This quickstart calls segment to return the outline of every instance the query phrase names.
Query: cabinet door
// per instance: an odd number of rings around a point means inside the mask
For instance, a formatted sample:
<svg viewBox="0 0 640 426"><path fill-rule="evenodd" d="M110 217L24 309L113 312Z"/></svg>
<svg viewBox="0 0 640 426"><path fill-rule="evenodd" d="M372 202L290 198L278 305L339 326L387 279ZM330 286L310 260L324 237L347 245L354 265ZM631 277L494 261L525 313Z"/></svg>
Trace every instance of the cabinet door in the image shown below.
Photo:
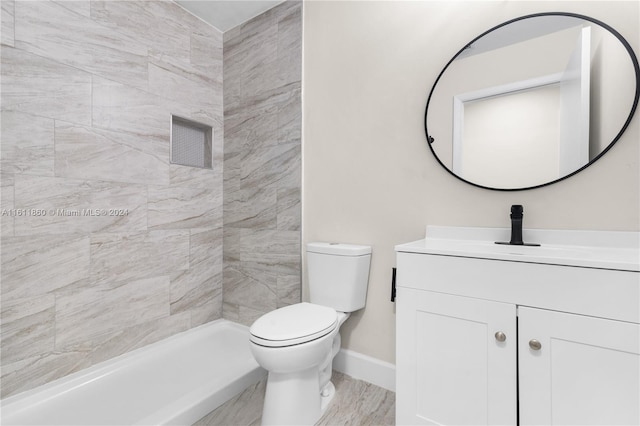
<svg viewBox="0 0 640 426"><path fill-rule="evenodd" d="M640 425L639 406L640 402L639 381L640 352L639 347L640 325L624 322L536 309L518 307L520 390L520 420L522 425ZM535 339L540 343L540 348L533 342L534 350L530 346L530 342Z"/></svg>
<svg viewBox="0 0 640 426"><path fill-rule="evenodd" d="M516 424L517 391L516 374L516 309L514 305L399 287L397 291L397 319L396 424L436 424L449 425ZM503 332L506 339L500 343L495 336L496 332Z"/></svg>

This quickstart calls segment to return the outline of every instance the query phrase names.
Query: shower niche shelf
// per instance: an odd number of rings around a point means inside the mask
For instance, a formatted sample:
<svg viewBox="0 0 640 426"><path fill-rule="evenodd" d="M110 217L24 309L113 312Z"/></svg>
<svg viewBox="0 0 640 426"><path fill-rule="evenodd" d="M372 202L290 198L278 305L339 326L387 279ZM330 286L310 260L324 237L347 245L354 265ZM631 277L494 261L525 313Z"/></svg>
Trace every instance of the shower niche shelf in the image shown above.
<svg viewBox="0 0 640 426"><path fill-rule="evenodd" d="M171 118L170 161L173 164L208 169L212 169L212 147L213 131L211 126L177 116L172 114Z"/></svg>

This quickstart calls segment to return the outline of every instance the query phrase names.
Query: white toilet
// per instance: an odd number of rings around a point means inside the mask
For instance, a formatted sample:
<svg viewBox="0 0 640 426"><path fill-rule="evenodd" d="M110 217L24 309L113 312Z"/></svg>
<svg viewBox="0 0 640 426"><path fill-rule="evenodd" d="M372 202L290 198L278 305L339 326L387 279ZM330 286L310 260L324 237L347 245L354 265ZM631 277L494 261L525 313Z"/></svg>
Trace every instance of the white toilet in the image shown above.
<svg viewBox="0 0 640 426"><path fill-rule="evenodd" d="M333 243L309 243L306 249L311 303L300 303L275 310L264 315L254 322L250 329L251 350L257 362L269 372L263 409L262 425L313 425L321 416L336 391L331 381L332 360L339 350L341 343L339 328L351 313L365 307L371 254L371 247L367 246Z"/></svg>

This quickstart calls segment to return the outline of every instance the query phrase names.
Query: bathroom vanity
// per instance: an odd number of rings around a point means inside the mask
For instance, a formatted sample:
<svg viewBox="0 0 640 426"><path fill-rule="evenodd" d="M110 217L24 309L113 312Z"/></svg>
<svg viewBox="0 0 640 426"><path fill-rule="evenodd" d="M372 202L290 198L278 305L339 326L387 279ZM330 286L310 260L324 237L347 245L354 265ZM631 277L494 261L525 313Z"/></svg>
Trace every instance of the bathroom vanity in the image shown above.
<svg viewBox="0 0 640 426"><path fill-rule="evenodd" d="M509 229L428 227L426 239L397 246L396 314L397 320L396 424L490 425L503 424L539 425L562 424L640 424L640 233L629 232L524 230L524 241L540 243L540 247L498 245L493 242L509 240Z"/></svg>

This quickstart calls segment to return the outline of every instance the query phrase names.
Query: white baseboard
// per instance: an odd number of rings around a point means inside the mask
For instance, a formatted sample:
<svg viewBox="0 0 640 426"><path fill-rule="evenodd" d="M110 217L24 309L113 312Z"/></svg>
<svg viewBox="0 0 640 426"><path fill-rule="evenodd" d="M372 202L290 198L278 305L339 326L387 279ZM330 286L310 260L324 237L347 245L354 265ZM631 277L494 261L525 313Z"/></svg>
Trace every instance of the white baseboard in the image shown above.
<svg viewBox="0 0 640 426"><path fill-rule="evenodd" d="M346 349L341 349L335 357L333 361L333 369L359 380L362 380L391 391L395 392L395 365L363 354Z"/></svg>

